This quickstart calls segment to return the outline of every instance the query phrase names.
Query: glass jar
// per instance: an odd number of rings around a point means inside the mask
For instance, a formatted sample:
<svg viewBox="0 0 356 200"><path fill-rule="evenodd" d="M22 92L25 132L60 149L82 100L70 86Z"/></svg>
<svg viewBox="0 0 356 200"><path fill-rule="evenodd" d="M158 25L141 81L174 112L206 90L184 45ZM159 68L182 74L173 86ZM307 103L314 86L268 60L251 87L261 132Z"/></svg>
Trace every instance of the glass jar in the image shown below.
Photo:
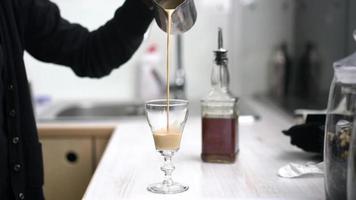
<svg viewBox="0 0 356 200"><path fill-rule="evenodd" d="M328 104L327 113L325 135L324 151L325 171L325 182L326 200L346 200L347 174L348 157L354 119L356 103L356 65L350 65L350 60L352 60L354 56L352 56L334 64L334 79L331 85Z"/></svg>
<svg viewBox="0 0 356 200"><path fill-rule="evenodd" d="M356 185L356 127L354 126L352 134L352 137L350 147L350 154L348 162L347 181L347 192L348 200L355 200L356 198L356 189L355 191ZM354 121L354 125L356 122L356 121Z"/></svg>

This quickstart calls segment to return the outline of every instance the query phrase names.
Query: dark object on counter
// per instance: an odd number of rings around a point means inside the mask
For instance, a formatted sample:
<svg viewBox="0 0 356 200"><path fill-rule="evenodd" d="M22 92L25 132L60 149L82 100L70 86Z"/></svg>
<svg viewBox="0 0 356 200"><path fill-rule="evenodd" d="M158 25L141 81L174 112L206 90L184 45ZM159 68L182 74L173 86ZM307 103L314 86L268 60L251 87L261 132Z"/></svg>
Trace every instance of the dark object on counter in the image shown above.
<svg viewBox="0 0 356 200"><path fill-rule="evenodd" d="M284 134L291 137L291 144L296 146L304 150L304 151L323 154L324 141L324 137L325 133L324 132L326 116L325 114L310 114L306 116L305 124L297 125L296 125L287 130L282 131Z"/></svg>
<svg viewBox="0 0 356 200"><path fill-rule="evenodd" d="M323 154L324 134L324 125L317 123L305 123L307 124L297 125L292 127L288 130L281 131L284 133L284 134L291 137L291 144L296 146L304 150L304 151Z"/></svg>

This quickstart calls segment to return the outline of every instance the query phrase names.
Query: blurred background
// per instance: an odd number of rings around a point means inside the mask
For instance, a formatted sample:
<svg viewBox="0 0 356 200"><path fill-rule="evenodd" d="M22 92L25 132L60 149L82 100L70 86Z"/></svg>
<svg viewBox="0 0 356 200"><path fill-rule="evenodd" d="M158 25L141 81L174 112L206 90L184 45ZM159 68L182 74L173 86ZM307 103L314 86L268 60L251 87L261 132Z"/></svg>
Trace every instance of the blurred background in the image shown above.
<svg viewBox="0 0 356 200"><path fill-rule="evenodd" d="M301 107L312 108L325 108L327 100L327 95L332 77L332 63L337 60L346 56L355 50L355 43L351 34L356 27L356 14L351 11L356 9L356 2L351 0L197 0L196 4L198 13L196 24L191 30L182 36L182 59L181 64L185 71L185 90L188 100L200 100L210 89L210 76L213 60L213 50L217 48L217 28L222 27L224 31L224 45L229 51L229 66L232 92L239 97L256 95L261 96L267 96L275 102L290 110ZM146 76L143 68L147 59L147 54L154 52L156 56L154 66L157 76L164 77L165 73L164 57L165 49L165 34L153 21L150 29L142 45L130 61L114 71L108 76L99 80L76 77L70 68L39 62L27 54L25 58L29 80L32 86L33 93L36 99L44 97L57 101L64 100L93 100L98 101L105 100L116 101L147 100L147 96L143 95L140 81ZM53 0L60 7L62 16L72 22L80 23L93 31L112 17L116 9L122 4L124 0ZM156 84L160 81L146 81L145 85ZM178 61L174 61L172 65L176 66ZM173 77L176 70L172 70Z"/></svg>
<svg viewBox="0 0 356 200"><path fill-rule="evenodd" d="M198 16L196 23L192 29L179 37L174 37L174 47L171 78L171 84L174 95L181 93L192 102L196 102L192 113L200 117L200 108L198 101L208 94L211 87L210 78L214 57L213 51L217 48L217 37L218 27L223 28L224 46L228 51L230 78L230 89L234 95L242 98L246 104L239 105L240 113L239 121L243 122L243 116L251 122L259 118L259 113L254 112L254 107L249 107L247 101L253 97L265 101L267 108L273 103L272 109L281 111L274 104L285 110L277 114L284 118L291 117L295 109L303 108L312 109L326 109L329 89L333 75L332 63L356 51L356 43L353 38L353 32L356 28L356 1L352 0L195 0ZM81 198L115 128L107 125L99 126L101 120L117 116L121 120L129 120L136 116L144 116L143 100L165 97L165 55L166 35L153 20L142 44L131 60L112 72L109 76L101 79L79 78L67 67L39 62L26 53L25 62L39 121L54 123L54 125L39 122L39 135L42 143L45 168L45 191L47 199L77 199ZM93 31L113 17L116 10L125 0L52 0L59 5L63 17L74 23L79 23ZM112 104L99 103L108 101Z"/></svg>

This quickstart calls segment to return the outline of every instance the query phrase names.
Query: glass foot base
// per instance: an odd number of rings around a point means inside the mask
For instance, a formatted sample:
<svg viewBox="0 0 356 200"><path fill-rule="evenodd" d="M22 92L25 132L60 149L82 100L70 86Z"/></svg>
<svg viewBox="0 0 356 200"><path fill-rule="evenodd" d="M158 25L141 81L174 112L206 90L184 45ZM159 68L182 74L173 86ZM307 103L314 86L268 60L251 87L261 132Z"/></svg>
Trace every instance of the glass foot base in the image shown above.
<svg viewBox="0 0 356 200"><path fill-rule="evenodd" d="M188 186L184 185L183 185L179 183L174 182L172 185L168 186L161 184L163 183L158 183L152 184L147 187L147 190L154 193L165 194L174 194L183 192L188 190L189 188Z"/></svg>

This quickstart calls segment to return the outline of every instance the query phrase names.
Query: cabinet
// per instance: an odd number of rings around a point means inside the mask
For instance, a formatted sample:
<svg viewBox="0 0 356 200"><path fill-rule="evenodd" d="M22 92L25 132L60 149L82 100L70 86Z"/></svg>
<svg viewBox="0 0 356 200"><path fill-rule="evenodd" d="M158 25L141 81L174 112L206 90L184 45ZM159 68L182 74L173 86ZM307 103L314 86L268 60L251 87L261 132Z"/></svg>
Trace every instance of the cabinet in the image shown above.
<svg viewBox="0 0 356 200"><path fill-rule="evenodd" d="M107 138L103 138L97 137L94 142L95 157L94 163L95 167L97 166L100 160L102 155L104 152L108 142L108 139Z"/></svg>
<svg viewBox="0 0 356 200"><path fill-rule="evenodd" d="M44 191L46 199L51 200L77 200L81 199L94 172L96 167L100 160L110 136L114 129L113 127L92 127L88 128L84 127L64 127L39 126L39 134L42 145L44 164L44 173L45 177L44 186Z"/></svg>

